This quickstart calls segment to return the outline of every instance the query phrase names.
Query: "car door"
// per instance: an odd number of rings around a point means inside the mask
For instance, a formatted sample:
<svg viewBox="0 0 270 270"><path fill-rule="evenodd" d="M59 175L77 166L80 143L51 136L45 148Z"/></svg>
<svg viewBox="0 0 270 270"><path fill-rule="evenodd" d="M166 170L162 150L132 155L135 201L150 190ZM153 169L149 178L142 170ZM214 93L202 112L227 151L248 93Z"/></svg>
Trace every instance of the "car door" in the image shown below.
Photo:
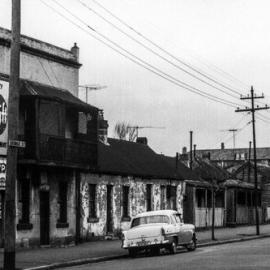
<svg viewBox="0 0 270 270"><path fill-rule="evenodd" d="M173 217L175 221L177 233L178 241L179 244L187 242L186 241L185 231L183 226L184 225L181 221L180 214L174 214Z"/></svg>
<svg viewBox="0 0 270 270"><path fill-rule="evenodd" d="M188 243L192 238L192 234L189 228L183 222L181 214L175 214L175 219L178 225L179 230L178 235L178 243Z"/></svg>

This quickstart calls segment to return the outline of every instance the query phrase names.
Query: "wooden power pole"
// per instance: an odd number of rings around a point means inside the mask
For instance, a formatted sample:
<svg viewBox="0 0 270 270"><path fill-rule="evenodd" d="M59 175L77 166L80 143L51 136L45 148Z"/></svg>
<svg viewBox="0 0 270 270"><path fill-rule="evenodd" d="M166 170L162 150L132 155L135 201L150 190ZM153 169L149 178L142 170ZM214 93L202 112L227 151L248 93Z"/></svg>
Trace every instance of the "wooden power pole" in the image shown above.
<svg viewBox="0 0 270 270"><path fill-rule="evenodd" d="M13 142L17 140L18 130L19 103L20 75L20 40L21 0L12 0L12 36L11 43L10 66L9 89L8 112L8 132L7 155L6 191L5 192L5 210L4 233L4 270L15 270L15 253L16 231L16 204L15 199L17 172L17 147L11 146Z"/></svg>
<svg viewBox="0 0 270 270"><path fill-rule="evenodd" d="M270 108L266 105L263 107L258 107L258 105L255 109L254 103L254 99L260 99L265 97L263 96L258 96L254 95L253 85L252 87L251 85L251 96L243 97L241 95L241 99L244 100L250 99L251 101L251 108L249 108L241 109L237 108L236 112L247 112L247 111L252 113L252 117L253 135L253 150L254 166L254 170L255 190L255 205L256 225L256 234L259 235L260 233L259 222L258 203L258 187L257 170L257 166L256 147L256 142L255 123L255 111L260 110L265 110Z"/></svg>

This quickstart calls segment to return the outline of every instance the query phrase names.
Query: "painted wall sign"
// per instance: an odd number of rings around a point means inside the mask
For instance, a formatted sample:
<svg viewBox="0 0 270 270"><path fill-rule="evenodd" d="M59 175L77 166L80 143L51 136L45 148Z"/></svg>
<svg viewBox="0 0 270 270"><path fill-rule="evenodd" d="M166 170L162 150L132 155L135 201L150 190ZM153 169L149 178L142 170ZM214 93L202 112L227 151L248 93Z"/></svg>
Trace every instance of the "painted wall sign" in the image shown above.
<svg viewBox="0 0 270 270"><path fill-rule="evenodd" d="M6 184L6 158L1 157L0 160L0 190L5 190Z"/></svg>
<svg viewBox="0 0 270 270"><path fill-rule="evenodd" d="M7 108L8 102L9 86L9 82L1 80L0 81L0 155L6 155L7 153L7 129L8 129L7 124Z"/></svg>

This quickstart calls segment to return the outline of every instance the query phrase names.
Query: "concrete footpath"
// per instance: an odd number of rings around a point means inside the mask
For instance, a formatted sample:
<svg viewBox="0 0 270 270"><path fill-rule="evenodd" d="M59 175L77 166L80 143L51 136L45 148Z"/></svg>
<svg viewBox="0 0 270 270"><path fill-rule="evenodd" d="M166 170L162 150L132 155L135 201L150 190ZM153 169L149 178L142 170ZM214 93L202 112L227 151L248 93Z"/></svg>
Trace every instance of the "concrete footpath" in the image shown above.
<svg viewBox="0 0 270 270"><path fill-rule="evenodd" d="M18 269L53 269L61 267L83 264L115 259L120 258L127 255L127 251L122 249L121 248L121 240L106 240L102 241L90 242L80 244L76 246L72 246L60 248L50 248L28 249L21 249L16 252L16 265ZM270 237L270 224L260 226L260 236L256 236L256 230L255 226L244 226L233 228L219 228L215 229L216 242L211 240L211 230L199 231L197 233L198 243L198 247L228 243L232 242L245 241L258 238ZM3 266L3 249L0 253L0 266Z"/></svg>

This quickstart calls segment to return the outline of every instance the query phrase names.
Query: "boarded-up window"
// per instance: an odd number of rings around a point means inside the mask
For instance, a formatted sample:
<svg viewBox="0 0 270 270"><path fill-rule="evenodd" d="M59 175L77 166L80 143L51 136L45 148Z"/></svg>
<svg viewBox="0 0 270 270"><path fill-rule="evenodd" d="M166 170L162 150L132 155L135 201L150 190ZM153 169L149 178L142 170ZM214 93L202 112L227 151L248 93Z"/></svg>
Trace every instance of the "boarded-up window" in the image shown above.
<svg viewBox="0 0 270 270"><path fill-rule="evenodd" d="M129 186L123 186L123 217L129 217Z"/></svg>
<svg viewBox="0 0 270 270"><path fill-rule="evenodd" d="M87 134L87 115L85 113L81 112L79 112L78 121L78 133L85 134Z"/></svg>
<svg viewBox="0 0 270 270"><path fill-rule="evenodd" d="M24 223L26 224L30 222L30 180L28 179L21 179L19 182L19 201L21 204L21 218L19 221L19 223Z"/></svg>
<svg viewBox="0 0 270 270"><path fill-rule="evenodd" d="M63 115L63 108L60 103L54 102L50 102L42 101L40 102L39 121L39 125L40 133L50 135L61 136L65 135L63 133L63 126L64 122Z"/></svg>
<svg viewBox="0 0 270 270"><path fill-rule="evenodd" d="M60 181L59 184L59 195L58 199L59 207L59 217L58 222L61 223L66 223L67 221L67 183L65 182Z"/></svg>
<svg viewBox="0 0 270 270"><path fill-rule="evenodd" d="M146 209L147 211L151 211L152 209L152 186L151 184L147 184L146 187Z"/></svg>
<svg viewBox="0 0 270 270"><path fill-rule="evenodd" d="M89 218L96 218L96 185L94 184L89 184Z"/></svg>

